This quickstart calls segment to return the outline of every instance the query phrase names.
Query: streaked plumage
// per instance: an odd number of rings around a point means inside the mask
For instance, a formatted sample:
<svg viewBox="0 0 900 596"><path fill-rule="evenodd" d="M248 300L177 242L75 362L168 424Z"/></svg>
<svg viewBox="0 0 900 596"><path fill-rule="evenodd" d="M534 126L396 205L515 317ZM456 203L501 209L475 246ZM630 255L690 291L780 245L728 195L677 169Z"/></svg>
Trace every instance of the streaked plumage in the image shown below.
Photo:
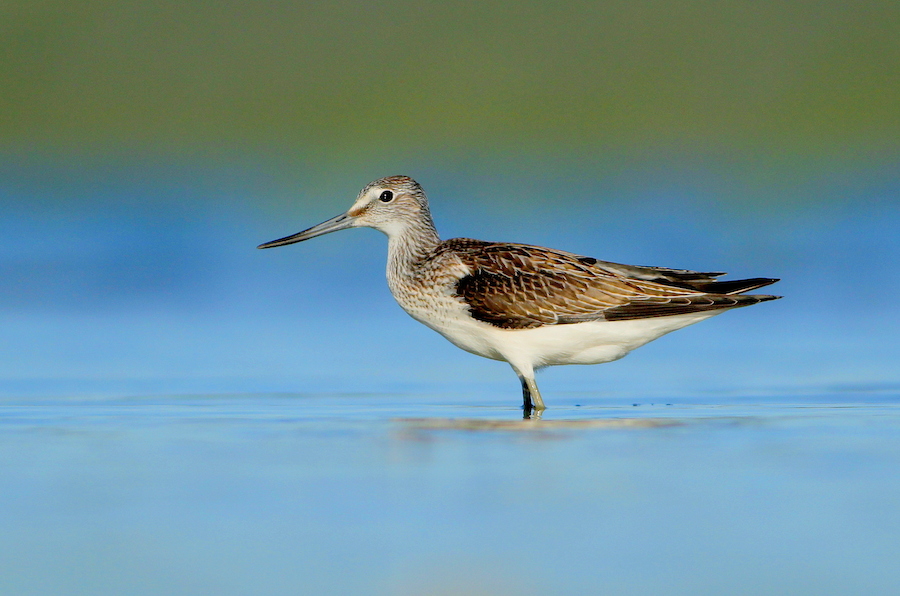
<svg viewBox="0 0 900 596"><path fill-rule="evenodd" d="M300 233L259 246L268 248L297 242L340 229L364 226L382 230L389 238L387 277L391 292L405 311L461 348L478 355L510 363L522 382L526 417L545 408L533 377L535 370L548 365L602 363L621 358L631 350L669 332L731 309L778 298L770 295L747 295L742 293L773 283L777 279L761 278L717 282L722 273L624 265L542 247L510 243L494 243L462 238L440 241L432 221L426 196L418 183L406 176L394 176L376 180L363 188L350 211Z"/></svg>

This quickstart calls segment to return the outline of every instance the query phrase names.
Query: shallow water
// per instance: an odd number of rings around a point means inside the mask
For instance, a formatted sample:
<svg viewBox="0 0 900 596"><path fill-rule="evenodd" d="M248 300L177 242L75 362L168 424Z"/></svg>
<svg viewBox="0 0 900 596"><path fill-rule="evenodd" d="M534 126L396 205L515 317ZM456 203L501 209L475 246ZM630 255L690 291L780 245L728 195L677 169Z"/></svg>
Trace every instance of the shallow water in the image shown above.
<svg viewBox="0 0 900 596"><path fill-rule="evenodd" d="M203 396L4 398L0 403L0 506L4 528L0 542L0 594L587 594L808 594L895 593L900 587L896 555L900 546L900 391L883 389L802 396L675 397L660 401L567 394L556 396L542 422L524 422L509 396L394 394L260 394Z"/></svg>

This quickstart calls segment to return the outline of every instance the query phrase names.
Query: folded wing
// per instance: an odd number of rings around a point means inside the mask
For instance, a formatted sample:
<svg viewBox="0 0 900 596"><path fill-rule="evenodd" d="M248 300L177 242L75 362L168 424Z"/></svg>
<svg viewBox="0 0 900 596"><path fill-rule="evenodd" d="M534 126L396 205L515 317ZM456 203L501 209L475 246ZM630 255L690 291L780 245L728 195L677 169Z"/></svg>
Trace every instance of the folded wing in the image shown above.
<svg viewBox="0 0 900 596"><path fill-rule="evenodd" d="M457 282L456 293L468 306L474 318L507 329L524 329L552 325L604 320L611 321L670 316L746 306L778 297L765 295L743 295L739 293L774 283L777 279L763 278L729 281L715 281L722 273L708 273L675 269L622 265L535 246L507 243L491 243L467 239L453 239L443 243L439 253L451 252L459 257L470 271Z"/></svg>

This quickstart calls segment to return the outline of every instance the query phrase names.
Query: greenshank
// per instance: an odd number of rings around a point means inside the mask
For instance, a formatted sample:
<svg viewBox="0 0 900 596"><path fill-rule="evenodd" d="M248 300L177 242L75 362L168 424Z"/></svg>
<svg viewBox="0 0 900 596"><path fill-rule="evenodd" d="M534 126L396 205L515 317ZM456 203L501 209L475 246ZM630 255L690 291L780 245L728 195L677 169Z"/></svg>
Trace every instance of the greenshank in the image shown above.
<svg viewBox="0 0 900 596"><path fill-rule="evenodd" d="M743 294L778 281L769 277L717 282L717 278L725 273L626 265L537 246L459 238L441 241L435 228L424 191L416 181L405 175L377 179L364 187L348 211L304 231L260 245L260 249L283 246L352 227L371 227L388 236L387 281L394 298L410 316L436 331L463 350L485 357L509 363L521 381L525 417L539 417L545 406L535 380L535 371L546 366L570 364L595 364L613 361L660 336L729 310L779 298L775 296Z"/></svg>

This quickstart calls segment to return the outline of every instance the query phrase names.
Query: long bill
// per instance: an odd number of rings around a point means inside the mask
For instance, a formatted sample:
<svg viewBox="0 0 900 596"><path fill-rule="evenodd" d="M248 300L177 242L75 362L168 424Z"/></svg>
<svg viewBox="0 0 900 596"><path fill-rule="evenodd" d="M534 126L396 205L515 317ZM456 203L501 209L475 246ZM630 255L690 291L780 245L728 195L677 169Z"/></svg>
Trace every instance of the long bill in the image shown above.
<svg viewBox="0 0 900 596"><path fill-rule="evenodd" d="M256 248L263 249L287 245L303 241L332 232L342 230L353 226L354 218L348 214L344 213L301 232L286 237L261 244Z"/></svg>

